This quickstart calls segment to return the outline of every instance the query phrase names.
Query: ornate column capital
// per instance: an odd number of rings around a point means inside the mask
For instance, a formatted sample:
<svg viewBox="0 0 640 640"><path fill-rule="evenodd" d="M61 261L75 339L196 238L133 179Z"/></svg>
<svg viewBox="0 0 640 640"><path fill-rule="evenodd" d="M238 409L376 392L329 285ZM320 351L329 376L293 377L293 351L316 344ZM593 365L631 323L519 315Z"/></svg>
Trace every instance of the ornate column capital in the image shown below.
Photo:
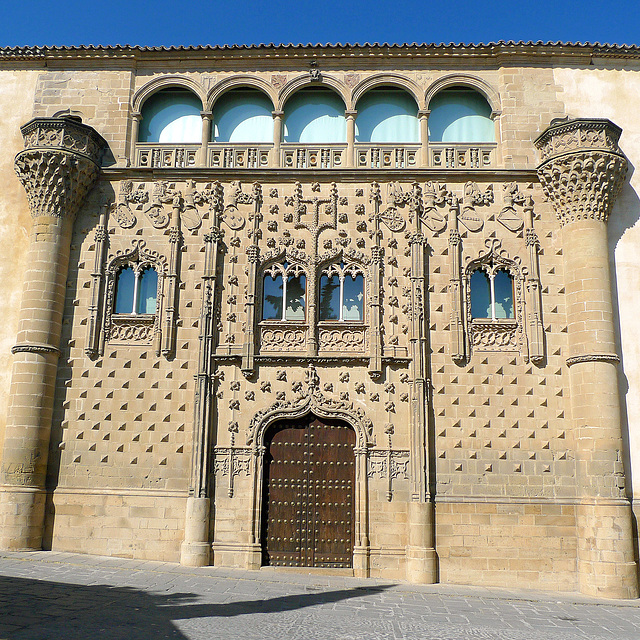
<svg viewBox="0 0 640 640"><path fill-rule="evenodd" d="M553 203L558 218L562 226L578 220L591 219L606 222L624 181L627 170L627 160L618 146L618 142L622 130L608 119L591 119L556 120L533 142L541 155L542 161L537 170L545 194Z"/></svg>
<svg viewBox="0 0 640 640"><path fill-rule="evenodd" d="M27 193L31 213L34 218L41 216L64 217L74 219L87 194L98 178L101 158L106 145L105 140L92 128L81 123L76 117L55 117L53 118L35 118L21 128L24 140L24 150L18 153L15 159L15 170Z"/></svg>

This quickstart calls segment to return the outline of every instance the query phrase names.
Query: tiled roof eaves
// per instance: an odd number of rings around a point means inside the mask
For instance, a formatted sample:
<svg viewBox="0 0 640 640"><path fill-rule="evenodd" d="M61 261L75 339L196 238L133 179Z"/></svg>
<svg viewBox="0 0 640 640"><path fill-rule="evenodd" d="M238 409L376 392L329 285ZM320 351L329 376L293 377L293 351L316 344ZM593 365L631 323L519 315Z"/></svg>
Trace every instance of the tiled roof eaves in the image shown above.
<svg viewBox="0 0 640 640"><path fill-rule="evenodd" d="M146 54L161 53L188 53L201 54L214 53L287 52L310 52L314 50L322 50L328 52L339 50L367 50L371 53L393 50L393 51L419 54L442 53L479 55L495 54L505 49L518 49L559 54L567 53L571 50L589 50L593 55L616 56L635 56L640 54L640 46L636 45L599 43L523 41L499 41L484 44L446 43L411 43L399 44L395 43L333 44L293 44L274 44L173 46L168 47L160 46L108 45L104 46L85 45L75 46L21 46L0 48L0 58L25 59L40 59L48 57L66 57L70 55L111 56L126 57L140 53Z"/></svg>

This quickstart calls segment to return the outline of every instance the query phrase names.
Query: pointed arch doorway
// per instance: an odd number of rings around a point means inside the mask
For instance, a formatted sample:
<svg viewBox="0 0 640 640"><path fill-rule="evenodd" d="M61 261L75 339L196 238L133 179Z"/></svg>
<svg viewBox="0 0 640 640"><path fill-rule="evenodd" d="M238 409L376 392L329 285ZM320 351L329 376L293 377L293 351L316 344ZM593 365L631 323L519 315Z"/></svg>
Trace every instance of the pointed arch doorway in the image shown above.
<svg viewBox="0 0 640 640"><path fill-rule="evenodd" d="M339 420L321 419L311 414L295 420L281 420L271 425L265 435L265 449L262 500L262 564L274 566L352 568L355 536L355 456L356 434L349 425Z"/></svg>

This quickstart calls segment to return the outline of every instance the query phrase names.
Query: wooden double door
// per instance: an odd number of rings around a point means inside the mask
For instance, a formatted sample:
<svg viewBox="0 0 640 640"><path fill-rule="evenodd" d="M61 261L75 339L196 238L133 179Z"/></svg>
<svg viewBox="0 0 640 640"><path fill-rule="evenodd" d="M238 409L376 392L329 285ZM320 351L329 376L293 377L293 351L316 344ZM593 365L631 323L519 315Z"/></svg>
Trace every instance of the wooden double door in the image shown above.
<svg viewBox="0 0 640 640"><path fill-rule="evenodd" d="M262 536L263 564L276 566L352 568L355 525L354 491L355 487L355 432L344 423L319 419L310 416L298 421L283 421L276 424L267 432L264 471Z"/></svg>

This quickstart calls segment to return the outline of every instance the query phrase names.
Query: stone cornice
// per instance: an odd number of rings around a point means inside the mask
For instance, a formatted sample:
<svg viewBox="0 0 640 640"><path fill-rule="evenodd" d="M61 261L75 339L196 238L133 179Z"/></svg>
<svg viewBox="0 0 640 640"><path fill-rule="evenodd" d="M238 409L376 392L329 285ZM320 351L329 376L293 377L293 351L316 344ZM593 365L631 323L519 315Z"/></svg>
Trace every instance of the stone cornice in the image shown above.
<svg viewBox="0 0 640 640"><path fill-rule="evenodd" d="M0 62L19 61L39 64L59 61L79 63L83 61L100 61L101 66L108 67L119 63L143 63L164 60L184 61L186 55L191 60L233 60L248 59L264 61L266 65L282 59L312 59L317 58L322 60L347 58L351 60L373 59L382 67L384 59L405 58L415 60L425 59L448 59L457 60L461 58L492 59L501 64L508 64L525 59L571 58L575 61L588 63L591 58L640 59L640 46L614 45L594 43L528 42L501 41L484 44L447 43L399 44L378 43L348 44L265 44L241 45L160 47L120 46L32 47L10 47L0 48Z"/></svg>

